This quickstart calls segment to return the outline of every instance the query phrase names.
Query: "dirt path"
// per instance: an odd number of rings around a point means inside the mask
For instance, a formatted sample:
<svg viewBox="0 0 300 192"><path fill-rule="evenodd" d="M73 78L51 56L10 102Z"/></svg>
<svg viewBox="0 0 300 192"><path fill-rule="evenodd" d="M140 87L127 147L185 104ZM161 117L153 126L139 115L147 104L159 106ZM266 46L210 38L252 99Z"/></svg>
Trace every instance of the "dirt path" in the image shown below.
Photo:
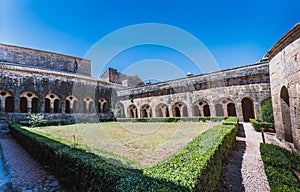
<svg viewBox="0 0 300 192"><path fill-rule="evenodd" d="M16 191L24 191L28 192L43 191L62 191L59 186L58 182L54 177L54 176L46 172L41 165L36 162L14 139L9 136L0 139L0 143L2 148L3 158L8 168L9 175L13 190Z"/></svg>
<svg viewBox="0 0 300 192"><path fill-rule="evenodd" d="M239 192L243 191L250 192L266 192L270 191L270 189L264 169L263 161L262 161L259 148L260 143L262 142L261 133L255 131L252 127L250 123L243 123L239 125L239 130L233 150L229 155L223 167L223 176L222 191L234 191Z"/></svg>

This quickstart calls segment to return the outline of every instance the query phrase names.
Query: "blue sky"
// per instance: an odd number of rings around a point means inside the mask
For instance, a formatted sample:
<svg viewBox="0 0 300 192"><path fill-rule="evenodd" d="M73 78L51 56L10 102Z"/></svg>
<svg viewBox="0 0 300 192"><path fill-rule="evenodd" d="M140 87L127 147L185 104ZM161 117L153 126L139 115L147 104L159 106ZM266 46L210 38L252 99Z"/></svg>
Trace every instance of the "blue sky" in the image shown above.
<svg viewBox="0 0 300 192"><path fill-rule="evenodd" d="M211 1L150 0L104 1L88 0L84 1L74 0L70 1L48 0L0 0L0 42L3 43L56 52L79 57L84 57L88 50L99 40L114 31L127 26L145 23L161 23L177 27L190 33L201 41L213 55L220 69L225 69L252 63L259 59L292 27L300 20L300 1L296 0L261 1L257 0L247 1ZM189 70L196 74L201 72L188 65L189 61L178 53L174 55L174 51L165 47L150 45L132 47L115 57L109 65L122 71L133 62L137 62L146 59L155 59L171 62L185 72ZM175 63L174 58L178 58Z"/></svg>

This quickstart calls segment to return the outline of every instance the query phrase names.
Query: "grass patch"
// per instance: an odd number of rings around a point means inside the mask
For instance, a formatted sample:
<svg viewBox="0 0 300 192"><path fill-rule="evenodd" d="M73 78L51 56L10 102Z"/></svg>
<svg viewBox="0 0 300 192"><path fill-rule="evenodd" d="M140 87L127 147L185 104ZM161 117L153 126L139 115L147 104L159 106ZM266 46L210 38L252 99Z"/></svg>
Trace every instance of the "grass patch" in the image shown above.
<svg viewBox="0 0 300 192"><path fill-rule="evenodd" d="M152 123L145 123L137 122L133 123L129 122L108 122L99 124L95 123L89 124L78 124L56 127L58 126L52 126L35 129L32 129L32 131L56 139L67 144L73 143L73 134L75 137L75 142L98 155L102 155L107 152L115 155L124 157L130 161L125 164L132 164L132 166L145 167L149 167L155 165L160 161L167 158L185 146L194 138L213 126L221 123L188 122L180 123L179 122L173 123Z"/></svg>
<svg viewBox="0 0 300 192"><path fill-rule="evenodd" d="M261 155L264 163L265 169L266 174L270 185L271 191L296 191L294 192L300 191L300 184L295 175L293 174L292 169L296 170L296 171L300 172L300 155L294 152L292 152L271 144L261 144L260 147Z"/></svg>

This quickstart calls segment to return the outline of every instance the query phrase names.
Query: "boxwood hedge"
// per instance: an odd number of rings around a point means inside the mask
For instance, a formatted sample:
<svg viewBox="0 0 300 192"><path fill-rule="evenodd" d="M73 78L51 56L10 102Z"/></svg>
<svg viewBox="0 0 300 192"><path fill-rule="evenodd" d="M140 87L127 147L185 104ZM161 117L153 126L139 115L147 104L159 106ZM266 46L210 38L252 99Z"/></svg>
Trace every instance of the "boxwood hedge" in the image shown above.
<svg viewBox="0 0 300 192"><path fill-rule="evenodd" d="M300 155L294 152L292 152L271 144L261 144L260 147L261 154L263 162L264 162L265 170L269 183L271 191L296 191L294 192L300 191L300 184L295 175L293 174L292 169L300 172Z"/></svg>
<svg viewBox="0 0 300 192"><path fill-rule="evenodd" d="M24 128L17 124L13 124L10 126L12 134L29 153L57 176L68 189L72 191L211 191L218 188L222 165L222 161L226 156L235 140L238 118L232 119L230 120L234 125L225 125L215 126L194 139L183 149L179 151L174 155L153 167L144 169L129 169L111 164L105 158L82 149L72 147L72 146L54 139L50 137L46 137L35 132L28 128Z"/></svg>
<svg viewBox="0 0 300 192"><path fill-rule="evenodd" d="M185 122L198 122L203 121L201 122L210 121L221 121L225 119L226 119L226 117L220 116L209 117L209 116L196 116L192 117L161 117L143 118L117 118L117 121L122 122L176 122L180 121Z"/></svg>
<svg viewBox="0 0 300 192"><path fill-rule="evenodd" d="M250 121L253 127L256 131L261 132L262 129L264 129L264 132L275 132L274 123L262 122L261 120L255 119L250 119Z"/></svg>

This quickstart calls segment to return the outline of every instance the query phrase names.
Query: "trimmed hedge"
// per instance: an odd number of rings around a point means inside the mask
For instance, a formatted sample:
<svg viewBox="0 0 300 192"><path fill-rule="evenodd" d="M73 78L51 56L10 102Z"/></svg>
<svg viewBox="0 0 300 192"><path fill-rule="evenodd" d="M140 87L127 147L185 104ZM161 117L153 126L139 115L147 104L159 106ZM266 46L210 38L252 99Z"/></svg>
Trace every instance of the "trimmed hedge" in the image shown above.
<svg viewBox="0 0 300 192"><path fill-rule="evenodd" d="M269 183L271 191L296 191L294 192L300 191L300 184L295 175L293 175L292 169L296 170L300 173L300 155L294 152L291 152L287 150L271 144L262 144L260 145L260 149L263 162L264 162L265 170Z"/></svg>
<svg viewBox="0 0 300 192"><path fill-rule="evenodd" d="M143 169L129 169L108 163L107 159L84 150L72 147L50 138L46 137L24 128L17 124L13 124L10 126L12 134L30 154L58 177L66 186L69 190L76 191L204 191L217 189L219 186L219 182L222 166L222 159L224 159L234 143L237 130L238 119L236 118L236 125L225 125L215 126L194 139L183 149L179 151L174 155L151 168Z"/></svg>
<svg viewBox="0 0 300 192"><path fill-rule="evenodd" d="M185 122L198 122L203 121L201 122L210 121L221 121L227 118L222 116L220 118L219 116L213 117L206 116L204 117L195 116L193 117L160 117L142 118L117 118L117 121L122 122L176 122L180 121Z"/></svg>
<svg viewBox="0 0 300 192"><path fill-rule="evenodd" d="M261 132L261 129L264 129L264 132L275 132L274 123L263 122L260 120L254 119L250 119L250 121L253 127L256 131Z"/></svg>
<svg viewBox="0 0 300 192"><path fill-rule="evenodd" d="M75 119L74 121L68 120L70 121L64 120L42 120L38 125L38 127L51 126L57 126L66 125L75 124ZM30 127L34 124L32 122L28 121L24 121L20 122L20 124L26 126Z"/></svg>

